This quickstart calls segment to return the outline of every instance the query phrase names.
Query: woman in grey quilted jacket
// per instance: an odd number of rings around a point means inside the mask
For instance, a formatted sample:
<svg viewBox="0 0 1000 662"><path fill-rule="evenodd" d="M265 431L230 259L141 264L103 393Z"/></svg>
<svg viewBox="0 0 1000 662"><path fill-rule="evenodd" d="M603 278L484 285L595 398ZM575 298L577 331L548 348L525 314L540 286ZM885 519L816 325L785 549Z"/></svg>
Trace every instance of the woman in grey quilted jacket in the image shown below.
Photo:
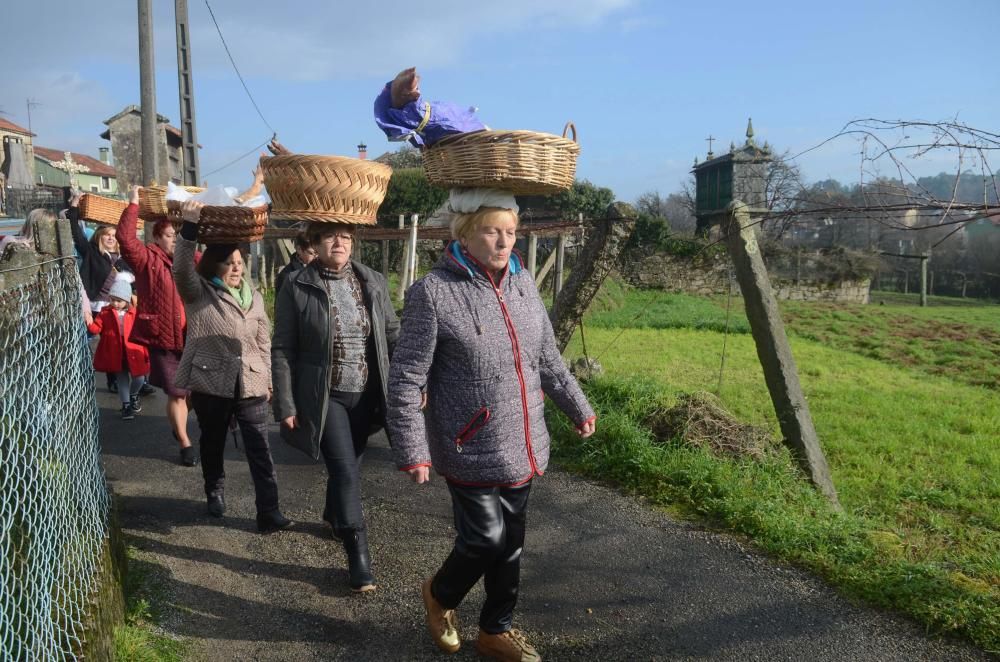
<svg viewBox="0 0 1000 662"><path fill-rule="evenodd" d="M537 652L512 625L518 588L528 495L533 478L544 473L549 457L549 437L544 420L543 392L574 422L580 435L589 436L596 426L594 413L557 349L550 322L531 275L525 271L513 250L518 219L513 196L484 188L451 192L453 240L432 271L407 291L401 331L390 369L387 425L399 470L408 472L416 483L427 482L431 466L446 479L452 499L457 535L454 549L434 576L421 585L429 630L438 647L452 654L460 645L454 610L480 578L484 578L486 599L479 618L478 652L502 660L539 660ZM420 409L426 392L426 416Z"/></svg>
<svg viewBox="0 0 1000 662"><path fill-rule="evenodd" d="M212 516L223 517L225 510L224 487L224 450L231 417L235 418L241 430L244 448L256 493L257 527L262 534L284 529L292 523L279 510L276 474L267 438L268 406L271 390L270 325L262 298L245 277L243 256L237 245L210 245L195 268L194 256L202 203L187 201L182 208L183 225L176 245L172 269L178 292L185 306L187 321L187 335L183 354L176 375L176 385L191 391L191 404L196 413L201 433L199 445L208 511Z"/></svg>

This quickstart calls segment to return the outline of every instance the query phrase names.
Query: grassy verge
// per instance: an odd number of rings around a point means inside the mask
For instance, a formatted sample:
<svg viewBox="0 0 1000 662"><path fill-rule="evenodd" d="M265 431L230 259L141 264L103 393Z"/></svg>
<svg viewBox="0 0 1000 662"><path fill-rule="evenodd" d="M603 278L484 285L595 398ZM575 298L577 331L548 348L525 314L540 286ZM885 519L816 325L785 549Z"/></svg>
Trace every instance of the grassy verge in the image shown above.
<svg viewBox="0 0 1000 662"><path fill-rule="evenodd" d="M678 394L716 389L724 336L718 332L687 328L606 328L594 323L587 326L587 348L605 367L609 376L586 387L600 414L599 433L586 442L567 431L561 417L552 417L556 456L569 466L600 477L750 537L765 550L813 570L852 595L908 613L925 624L930 632L961 634L987 650L1000 651L1000 429L1000 398L995 391L929 372L925 364L911 365L865 356L846 342L844 348L793 334L792 343L802 382L845 512L834 513L804 482L784 451L758 461L725 459L652 436L647 422L652 412L673 405ZM727 338L727 357L720 399L737 418L779 432L750 335L738 333ZM991 322L974 309L960 323L986 326ZM683 302L677 305L694 311L711 302ZM576 357L581 348L577 337L566 353ZM853 318L838 320L851 329Z"/></svg>
<svg viewBox="0 0 1000 662"><path fill-rule="evenodd" d="M157 625L162 618L166 603L162 588L165 584L159 567L144 561L136 548L129 546L127 550L129 562L124 588L126 605L125 624L115 630L115 660L122 662L180 662L185 659L188 648L186 643L166 635Z"/></svg>

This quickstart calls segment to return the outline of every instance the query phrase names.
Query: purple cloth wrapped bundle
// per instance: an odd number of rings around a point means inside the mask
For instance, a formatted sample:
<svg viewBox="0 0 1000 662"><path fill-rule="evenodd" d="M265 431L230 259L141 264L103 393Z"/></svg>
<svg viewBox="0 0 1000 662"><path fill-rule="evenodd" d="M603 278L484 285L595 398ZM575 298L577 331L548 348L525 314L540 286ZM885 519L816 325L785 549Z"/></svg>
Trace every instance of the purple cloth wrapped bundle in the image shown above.
<svg viewBox="0 0 1000 662"><path fill-rule="evenodd" d="M409 140L414 146L429 146L450 135L482 130L487 128L475 115L475 108L463 108L450 102L427 102L420 98L398 109L391 106L391 81L383 89L376 99L374 105L374 114L376 123L391 141Z"/></svg>

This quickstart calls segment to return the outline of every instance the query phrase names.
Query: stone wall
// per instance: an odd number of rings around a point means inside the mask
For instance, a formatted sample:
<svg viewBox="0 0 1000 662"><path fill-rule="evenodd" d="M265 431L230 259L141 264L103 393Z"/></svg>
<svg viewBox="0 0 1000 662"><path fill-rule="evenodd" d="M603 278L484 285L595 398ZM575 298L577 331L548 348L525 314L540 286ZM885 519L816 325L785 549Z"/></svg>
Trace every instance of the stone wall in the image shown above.
<svg viewBox="0 0 1000 662"><path fill-rule="evenodd" d="M641 258L622 260L621 272L629 283L637 287L706 296L728 294L730 285L730 261L727 253L702 254L697 256L679 256L662 253L657 253ZM818 301L867 304L869 300L870 279L833 282L810 282L803 280L797 282L772 276L772 288L776 297L780 300ZM733 276L732 285L735 291L739 290Z"/></svg>

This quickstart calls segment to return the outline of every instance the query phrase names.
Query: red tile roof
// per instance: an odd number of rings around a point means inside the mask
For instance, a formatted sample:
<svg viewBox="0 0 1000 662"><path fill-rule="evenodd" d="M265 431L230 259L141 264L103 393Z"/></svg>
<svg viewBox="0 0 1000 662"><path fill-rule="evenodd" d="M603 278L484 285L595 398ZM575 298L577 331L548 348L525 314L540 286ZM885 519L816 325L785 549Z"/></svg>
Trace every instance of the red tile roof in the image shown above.
<svg viewBox="0 0 1000 662"><path fill-rule="evenodd" d="M0 117L0 129L8 131L21 133L25 135L33 136L37 135L30 132L26 129L22 127Z"/></svg>
<svg viewBox="0 0 1000 662"><path fill-rule="evenodd" d="M79 164L88 168L88 174L101 176L116 177L116 171L114 167L104 163L99 160L86 155L75 153L71 153L73 162ZM42 147L35 145L34 149L35 155L43 158L48 161L62 161L65 157L64 150L60 150Z"/></svg>

